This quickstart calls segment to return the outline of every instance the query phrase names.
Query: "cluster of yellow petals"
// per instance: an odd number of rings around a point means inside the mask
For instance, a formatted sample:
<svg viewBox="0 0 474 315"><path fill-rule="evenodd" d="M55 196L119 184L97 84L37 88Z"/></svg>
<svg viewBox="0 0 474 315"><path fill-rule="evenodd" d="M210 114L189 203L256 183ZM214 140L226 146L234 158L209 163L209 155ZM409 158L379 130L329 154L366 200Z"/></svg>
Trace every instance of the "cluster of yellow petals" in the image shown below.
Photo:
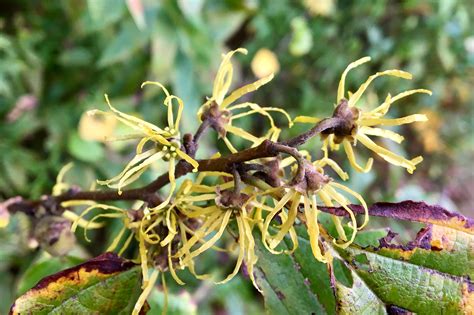
<svg viewBox="0 0 474 315"><path fill-rule="evenodd" d="M422 114L415 114L399 118L385 118L392 104L401 99L416 93L423 93L431 95L431 91L424 89L416 89L403 92L394 96L388 95L383 103L374 109L370 111L365 112L359 109L359 116L356 121L357 127L353 135L344 139L341 143L351 165L355 169L360 172L369 172L372 166L373 161L370 157L364 167L357 162L353 148L360 143L391 164L405 168L409 173L413 173L417 166L422 160L421 155L412 159L407 159L379 145L369 137L374 136L388 139L400 144L405 138L392 130L379 128L385 126L396 126L418 122L422 122L427 121L427 117ZM408 80L412 79L412 75L407 72L395 69L378 72L372 75L353 93L349 92L347 100L349 107L354 107L359 101L373 80L382 76L392 76ZM345 83L347 75L349 71L369 61L371 57L364 57L352 63L346 68L341 77L338 88L337 97L337 105L345 98ZM324 142L323 150L338 150L340 145L334 141L334 136L330 135ZM296 122L311 123L317 122L318 118L310 117L300 116L295 119Z"/></svg>
<svg viewBox="0 0 474 315"><path fill-rule="evenodd" d="M263 243L269 251L275 254L282 253L274 249L282 242L286 235L289 235L293 243L292 252L298 247L298 240L294 227L298 212L298 207L303 204L304 210L305 221L314 257L321 262L328 262L331 260L329 252L323 254L319 245L319 237L320 233L319 229L318 216L320 212L318 209L318 201L328 207L341 206L348 214L350 221L347 225L353 231L350 238L347 237L340 218L336 216L331 216L341 241L333 240L335 245L344 248L348 246L354 241L357 231L365 227L368 222L368 208L362 196L347 187L332 180L330 181L322 185L318 190L302 192L290 186L286 187L272 188L270 186L265 194L269 195L266 199L255 205L262 211L268 211L266 215L259 214L258 216L265 218L261 227ZM347 176L334 161L324 157L323 159L312 162L312 165L324 176L323 166L329 165L337 173L343 176ZM349 205L353 202L344 195L350 196L352 200L356 200L363 206L365 213L363 223L358 227L355 215ZM281 168L295 166L296 161L293 157L289 157L282 160L280 164ZM279 227L271 226L279 232L273 235L268 231L277 214L280 218L281 223ZM305 151L301 151L309 161L311 158L309 153Z"/></svg>
<svg viewBox="0 0 474 315"><path fill-rule="evenodd" d="M272 80L275 74L270 74L250 84L245 85L233 91L228 95L232 82L234 69L231 60L232 56L237 53L247 54L247 49L240 48L229 52L222 57L222 61L217 72L214 82L212 95L201 107L198 112L198 117L201 117L202 113L213 103L218 105L219 110L230 112L229 122L223 126L226 132L251 142L253 147L259 144L264 140L269 139L276 142L281 131L275 124L274 120L269 112L278 112L284 115L288 122L290 128L293 124L292 119L285 110L277 107L262 107L256 103L244 102L235 104L241 97L258 89ZM255 136L241 128L234 125L234 121L254 114L258 114L267 118L271 127L262 137ZM233 153L238 152L226 135L223 140L230 151Z"/></svg>
<svg viewBox="0 0 474 315"><path fill-rule="evenodd" d="M84 238L88 240L87 233L89 229L102 227L95 221L106 218L122 220L123 226L107 249L108 252L118 250L119 255L123 254L134 238L138 242L139 252L139 260L141 264L143 280L142 293L135 307L137 315L158 278L158 274L161 270L155 267L150 273L149 267L153 262L150 250L159 251L165 251L168 260L167 267L175 281L179 284L184 284L175 270L187 268L194 276L200 279L206 279L210 276L197 274L194 261L198 256L211 249L213 250L231 252L231 249L222 249L216 245L226 231L229 223L234 220L237 224L238 244L238 254L236 266L226 278L215 283L224 283L230 281L238 272L244 260L253 282L253 266L257 260L255 253L255 243L252 232L255 222L252 216L252 211L245 205L238 209L221 207L214 202L218 197L218 191L232 189L234 185L233 181L222 182L216 185L202 184L205 179L232 177L228 174L217 172L201 172L195 181L186 179L176 192L172 202L160 209L143 208L143 218L137 221L131 220L127 210L115 206L93 203L88 206L79 216L69 217L73 222L72 231L76 231L78 226L84 227ZM89 205L88 201L65 204L66 206ZM102 210L89 219L84 218L97 209ZM247 187L242 193L250 193L253 188ZM179 240L179 245L175 248L174 240ZM156 232L163 230L167 231L166 235ZM124 239L126 232L130 231L128 236ZM194 220L192 227L189 220ZM117 249L122 242L122 247Z"/></svg>
<svg viewBox="0 0 474 315"><path fill-rule="evenodd" d="M164 86L157 82L146 81L141 86L155 85L161 88L165 94L164 104L167 108L167 114L168 126L163 129L146 121L131 115L122 112L112 106L107 95L104 96L111 112L105 112L97 110L93 110L88 112L90 114L114 115L116 119L135 131L135 133L121 137L114 138L110 140L127 140L134 139L139 140L136 149L136 154L119 174L110 179L102 181L98 181L98 183L118 190L118 194L122 194L122 188L134 182L154 163L158 161L167 161L169 166L168 170L170 183L170 193L164 202L158 206L158 209L166 206L169 202L176 185L174 174L177 159L184 159L194 167L194 171L197 171L198 163L184 152L180 147L180 137L179 126L184 106L182 100L176 96L170 94ZM174 107L177 105L177 110L176 115Z"/></svg>
<svg viewBox="0 0 474 315"><path fill-rule="evenodd" d="M238 208L224 208L215 201L219 199L219 191L233 189L234 182L230 181L216 185L205 185L201 184L205 177L211 178L216 176L225 177L230 176L225 173L215 173L205 172L200 174L194 184L190 181L186 183L188 195L182 199L177 206L181 213L190 218L196 219L200 224L196 230L186 229L186 232L192 235L189 239L185 237L181 239L182 245L174 256L179 259L181 265L190 269L191 273L195 274L193 260L207 250L212 249L222 251L224 250L215 246L225 233L230 222L235 220L237 226L238 238L237 242L238 248L238 255L236 265L232 272L224 279L217 282L218 284L230 281L239 271L244 260L246 264L250 275L253 281L253 273L252 268L256 261L256 257L254 252L255 242L252 234L252 230L254 223L247 203ZM242 193L251 193L252 188L248 187ZM197 278L207 277L207 275L201 275Z"/></svg>

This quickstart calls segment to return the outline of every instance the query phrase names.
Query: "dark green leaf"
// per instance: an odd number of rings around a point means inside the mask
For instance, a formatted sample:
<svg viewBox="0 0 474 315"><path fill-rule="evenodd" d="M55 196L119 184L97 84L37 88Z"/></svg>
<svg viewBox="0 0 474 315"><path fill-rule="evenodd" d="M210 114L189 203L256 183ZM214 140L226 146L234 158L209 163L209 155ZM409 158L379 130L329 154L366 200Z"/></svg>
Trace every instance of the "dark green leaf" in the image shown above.
<svg viewBox="0 0 474 315"><path fill-rule="evenodd" d="M258 261L255 276L257 284L260 288L265 299L265 303L267 310L270 314L335 314L335 299L331 289L329 276L326 265L315 260L312 254L308 241L300 237L299 239L300 245L299 249L292 255L274 255L268 252L260 241L260 237L256 234Z"/></svg>

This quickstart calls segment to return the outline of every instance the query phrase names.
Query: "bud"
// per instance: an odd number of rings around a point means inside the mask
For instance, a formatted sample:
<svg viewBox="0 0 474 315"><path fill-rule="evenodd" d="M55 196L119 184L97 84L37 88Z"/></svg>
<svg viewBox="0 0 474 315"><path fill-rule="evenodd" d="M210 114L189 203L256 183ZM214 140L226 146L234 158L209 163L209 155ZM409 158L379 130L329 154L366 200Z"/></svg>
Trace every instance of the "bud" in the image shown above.
<svg viewBox="0 0 474 315"><path fill-rule="evenodd" d="M64 256L70 251L75 244L76 239L74 235L71 231L71 222L65 218L58 216L45 216L38 221L35 227L34 236L43 249L53 256Z"/></svg>

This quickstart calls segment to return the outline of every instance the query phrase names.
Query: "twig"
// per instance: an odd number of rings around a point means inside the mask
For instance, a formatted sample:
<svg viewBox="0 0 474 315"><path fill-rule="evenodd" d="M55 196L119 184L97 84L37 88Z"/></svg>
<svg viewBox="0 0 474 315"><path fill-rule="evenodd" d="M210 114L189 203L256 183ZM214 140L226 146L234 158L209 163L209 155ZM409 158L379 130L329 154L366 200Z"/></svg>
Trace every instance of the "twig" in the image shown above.
<svg viewBox="0 0 474 315"><path fill-rule="evenodd" d="M196 160L199 164L198 168L198 172L213 171L226 172L231 174L235 168L240 166L242 168L245 162L263 158L274 157L281 153L285 153L292 156L297 160L298 166L298 171L293 181L297 181L302 180L304 175L303 158L295 147L304 143L310 138L325 130L337 128L341 123L339 118L330 118L322 120L318 123L310 130L296 137L285 142L274 142L266 139L262 143L255 147L243 150L227 156L214 159L210 159ZM63 194L56 196L47 195L38 200L25 200L21 198L16 202L9 202L7 206L8 211L12 213L17 212L23 212L32 215L35 213L35 209L41 206L52 211L61 212L60 203L65 201L76 200L111 201L120 200L141 200L153 205L159 204L162 200L157 193L161 188L169 184L169 175L166 173L159 176L152 182L145 186L134 189L123 190L120 196L116 190L82 191L75 191L71 190ZM187 154L194 157L198 149L198 142L206 131L211 125L210 119L204 119L194 135L188 134L184 135L183 140L183 146ZM192 172L192 166L184 160L180 160L177 164L175 170L175 179Z"/></svg>
<svg viewBox="0 0 474 315"><path fill-rule="evenodd" d="M280 143L287 146L292 147L297 147L302 145L308 141L308 140L317 135L325 132L332 133L331 131L334 131L342 126L346 126L347 121L341 118L335 117L330 117L332 118L327 118L320 121L312 128L306 132L303 133L289 140Z"/></svg>

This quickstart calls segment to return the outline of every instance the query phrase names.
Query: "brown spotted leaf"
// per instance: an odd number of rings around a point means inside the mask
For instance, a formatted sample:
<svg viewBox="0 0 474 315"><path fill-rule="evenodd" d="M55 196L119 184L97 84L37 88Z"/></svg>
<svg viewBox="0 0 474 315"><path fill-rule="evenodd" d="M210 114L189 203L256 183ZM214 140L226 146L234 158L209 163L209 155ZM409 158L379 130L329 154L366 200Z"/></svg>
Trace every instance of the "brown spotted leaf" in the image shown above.
<svg viewBox="0 0 474 315"><path fill-rule="evenodd" d="M10 314L130 314L141 291L141 273L139 267L133 263L125 260L113 253L106 253L86 262L44 278L31 289L17 299L11 308Z"/></svg>

